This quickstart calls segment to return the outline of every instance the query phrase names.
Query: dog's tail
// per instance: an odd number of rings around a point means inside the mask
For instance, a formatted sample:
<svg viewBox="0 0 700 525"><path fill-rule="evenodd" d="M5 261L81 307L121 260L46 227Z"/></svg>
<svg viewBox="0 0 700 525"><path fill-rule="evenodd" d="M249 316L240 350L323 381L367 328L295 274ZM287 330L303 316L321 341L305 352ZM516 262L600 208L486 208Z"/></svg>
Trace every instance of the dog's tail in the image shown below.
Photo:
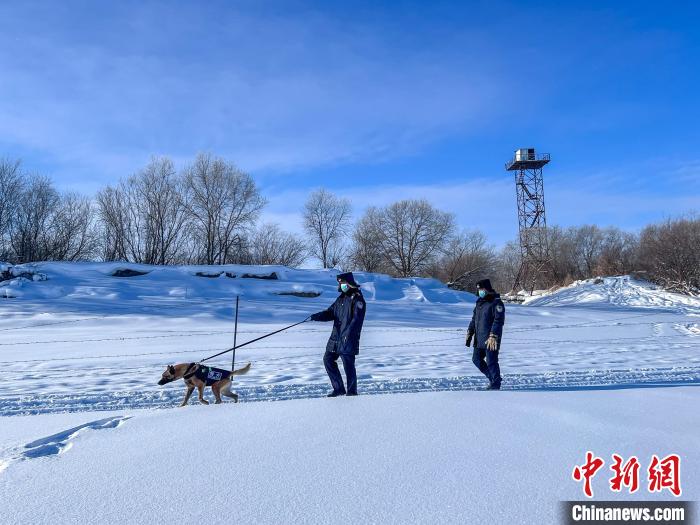
<svg viewBox="0 0 700 525"><path fill-rule="evenodd" d="M248 364L241 368L237 370L234 370L231 375L243 375L247 373L250 369L251 367L251 363L249 362Z"/></svg>

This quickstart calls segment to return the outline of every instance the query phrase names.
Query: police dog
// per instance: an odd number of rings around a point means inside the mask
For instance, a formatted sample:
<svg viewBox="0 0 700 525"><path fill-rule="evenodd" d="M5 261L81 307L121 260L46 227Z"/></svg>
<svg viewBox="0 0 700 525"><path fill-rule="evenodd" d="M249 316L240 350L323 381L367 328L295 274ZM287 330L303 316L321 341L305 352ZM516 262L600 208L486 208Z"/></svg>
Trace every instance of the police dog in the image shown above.
<svg viewBox="0 0 700 525"><path fill-rule="evenodd" d="M198 390L200 404L210 404L203 396L205 387L210 385L216 399L216 404L222 403L221 394L234 400L234 402L238 402L238 394L231 391L231 385L233 376L246 374L250 369L251 363L233 372L214 368L210 368L204 367L198 363L179 363L181 364L169 365L163 373L161 378L158 382L159 385L164 385L179 379L183 379L187 387L186 393L180 407L187 405L189 399L196 387ZM208 370L208 375L202 372Z"/></svg>

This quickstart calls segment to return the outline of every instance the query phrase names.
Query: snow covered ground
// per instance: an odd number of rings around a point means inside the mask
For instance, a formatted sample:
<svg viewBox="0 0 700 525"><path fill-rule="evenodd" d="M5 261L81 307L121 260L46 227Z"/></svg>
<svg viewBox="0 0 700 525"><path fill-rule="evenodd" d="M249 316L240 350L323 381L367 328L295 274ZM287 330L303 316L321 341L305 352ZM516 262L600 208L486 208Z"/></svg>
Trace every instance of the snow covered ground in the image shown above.
<svg viewBox="0 0 700 525"><path fill-rule="evenodd" d="M295 522L335 523L334 513L364 522L479 523L495 512L494 522L552 522L557 500L581 498L580 489L570 479L571 469L589 449L606 456L615 451L629 455L682 453L684 462L684 499L698 499L697 439L700 374L700 300L661 291L626 277L581 283L520 305L508 305L502 352L503 392L474 392L485 385L463 343L475 296L447 289L437 281L357 274L369 304L357 367L361 394L401 393L390 396L364 395L354 399L320 399L329 389L321 359L331 325L310 322L239 350L236 364L254 363L250 373L235 380L242 404L171 410L135 410L173 407L182 399L183 384L156 385L164 366L170 363L195 361L233 345L233 298L240 294L239 343L298 321L329 305L337 295L333 272L267 267L151 267L135 265L46 263L13 268L21 277L0 283L0 365L3 371L0 405L0 497L12 523L68 522L98 516L106 521L162 523L194 518L217 522L230 518L242 523ZM230 367L229 353L211 363ZM127 269L144 275L116 277ZM614 498L602 482L605 499Z"/></svg>
<svg viewBox="0 0 700 525"><path fill-rule="evenodd" d="M452 524L558 523L559 501L584 499L580 485L571 480L572 467L583 462L587 449L610 462L611 453L638 456L645 467L651 455L681 454L683 499L697 499L700 483L697 430L700 423L700 396L694 387L603 391L547 392L450 392L329 399L313 399L174 409L10 417L13 425L2 424L1 436L12 445L1 452L8 463L0 478L3 523L245 523L390 523ZM612 494L607 485L610 474L603 471L592 480L597 499L669 499L668 492L650 495L645 488L633 496Z"/></svg>
<svg viewBox="0 0 700 525"><path fill-rule="evenodd" d="M240 293L239 343L300 320L330 304L337 295L333 272L291 270L279 267L190 267L162 268L133 265L45 263L32 269L46 281L15 280L0 285L0 361L6 380L0 392L0 415L29 414L83 410L173 406L183 393L181 384L155 385L166 363L195 361L233 345L233 297ZM526 306L509 304L502 352L504 388L521 390L697 383L700 379L700 300L653 290L627 278L606 279L605 284L574 287L538 299ZM464 346L465 330L473 307L474 295L449 290L436 281L425 279L394 279L379 275L357 275L369 304L358 365L360 386L363 392L454 390L474 389L484 384ZM327 379L321 361L330 325L310 322L239 350L236 361L254 363L251 373L236 380L243 401L317 397L327 392ZM125 267L150 273L133 277L114 277L110 274ZM274 272L278 279L243 278L245 274L268 276ZM229 354L211 362L230 367ZM321 294L317 298L278 294L299 293ZM2 300L3 290L14 299ZM204 272L217 278L196 276Z"/></svg>

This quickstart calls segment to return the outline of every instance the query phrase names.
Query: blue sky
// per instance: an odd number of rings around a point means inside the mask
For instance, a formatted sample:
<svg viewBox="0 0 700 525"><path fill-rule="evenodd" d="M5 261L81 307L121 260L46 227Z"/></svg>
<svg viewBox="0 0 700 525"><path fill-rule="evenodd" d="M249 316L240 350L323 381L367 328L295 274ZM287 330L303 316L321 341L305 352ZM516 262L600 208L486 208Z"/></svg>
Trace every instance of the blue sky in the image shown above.
<svg viewBox="0 0 700 525"><path fill-rule="evenodd" d="M367 205L382 205L400 198L423 197L456 214L461 227L482 229L496 245L517 236L514 184L503 165L516 147L532 146L553 156L545 172L545 192L549 224L612 224L633 230L648 222L700 209L699 8L692 2L406 2L65 2L0 2L0 157L21 158L27 169L51 176L60 188L91 193L141 168L152 155L168 155L181 166L203 150L231 159L256 178L270 202L264 218L298 230L298 211L309 191L322 185L351 199L358 216Z"/></svg>

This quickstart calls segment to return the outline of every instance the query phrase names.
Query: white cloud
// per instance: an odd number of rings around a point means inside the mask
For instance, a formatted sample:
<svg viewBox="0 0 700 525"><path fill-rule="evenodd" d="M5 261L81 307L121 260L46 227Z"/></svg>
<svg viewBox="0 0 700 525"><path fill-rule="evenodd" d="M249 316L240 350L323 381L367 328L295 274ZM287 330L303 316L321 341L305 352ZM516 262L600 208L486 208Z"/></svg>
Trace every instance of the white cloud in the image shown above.
<svg viewBox="0 0 700 525"><path fill-rule="evenodd" d="M464 32L457 48L452 34L428 43L398 41L404 28L379 28L306 12L284 18L229 5L227 12L198 13L190 8L174 9L161 9L128 7L128 16L114 4L111 13L84 22L98 25L93 29L83 28L88 36L76 33L82 27L58 24L47 32L26 32L20 24L0 35L2 80L0 90L0 134L7 145L39 153L53 160L61 177L90 172L107 181L139 167L153 152L187 157L205 149L232 158L249 171L290 169L359 160L391 158L415 151L455 130L478 130L478 119L494 110L504 84L495 72L479 38ZM14 13L5 6L5 16L28 17L29 11Z"/></svg>

